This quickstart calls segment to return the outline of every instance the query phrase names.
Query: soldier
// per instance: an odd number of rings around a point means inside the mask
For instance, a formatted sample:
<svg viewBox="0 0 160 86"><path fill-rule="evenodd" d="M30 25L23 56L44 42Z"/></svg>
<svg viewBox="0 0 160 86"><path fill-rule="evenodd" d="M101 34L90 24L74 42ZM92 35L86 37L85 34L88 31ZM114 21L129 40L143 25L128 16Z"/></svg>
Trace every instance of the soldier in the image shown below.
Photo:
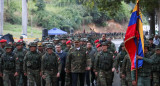
<svg viewBox="0 0 160 86"><path fill-rule="evenodd" d="M67 53L68 53L70 49L72 46L71 41L70 40L66 42L66 47L63 51Z"/></svg>
<svg viewBox="0 0 160 86"><path fill-rule="evenodd" d="M142 68L138 69L138 85L136 86L151 86L151 77L150 79L151 73L151 65L148 63L144 61L143 64ZM149 60L150 56L149 49L149 44L145 42L144 47L144 58L148 58ZM131 70L132 82L134 84L135 84L136 72L134 69L132 72Z"/></svg>
<svg viewBox="0 0 160 86"><path fill-rule="evenodd" d="M124 81L125 81L126 85L127 86L132 86L131 72L131 62L128 54L124 57L121 70L122 71L122 75L121 76Z"/></svg>
<svg viewBox="0 0 160 86"><path fill-rule="evenodd" d="M103 34L102 37L103 38L99 41L100 43L107 42L106 35L107 34Z"/></svg>
<svg viewBox="0 0 160 86"><path fill-rule="evenodd" d="M54 46L56 47L56 53L60 58L61 61L60 61L62 65L61 73L60 76L59 81L61 81L61 86L64 86L65 84L65 74L66 76L65 71L65 67L66 61L67 53L62 50L61 51L61 46L59 45ZM59 86L59 85L58 84L58 86Z"/></svg>
<svg viewBox="0 0 160 86"><path fill-rule="evenodd" d="M122 49L120 53L118 53L117 57L115 59L114 66L118 74L119 71L118 70L119 66L120 68L120 78L122 75L122 66L123 60L125 56L127 53L125 50L124 43L121 44ZM122 86L126 86L125 79L123 77L121 80L121 84Z"/></svg>
<svg viewBox="0 0 160 86"><path fill-rule="evenodd" d="M53 41L53 45L57 45L59 42L59 38L58 37L54 37Z"/></svg>
<svg viewBox="0 0 160 86"><path fill-rule="evenodd" d="M15 79L16 75L17 76L19 72L19 64L17 60L17 56L13 53L12 52L12 46L8 44L5 46L5 52L2 56L2 60L1 61L2 65L0 65L0 75L2 78L2 66L3 68L3 76L4 86L11 86L9 85L13 86L16 86ZM10 80L11 84L9 82Z"/></svg>
<svg viewBox="0 0 160 86"><path fill-rule="evenodd" d="M0 46L3 50L4 49L6 44L7 44L7 40L3 39L1 39L0 42Z"/></svg>
<svg viewBox="0 0 160 86"><path fill-rule="evenodd" d="M92 67L91 68L91 80L92 86L94 86L95 75L93 71L94 64L95 56L94 55L96 51L94 50L96 49L93 49L91 42L88 42L87 45L87 53L89 57L90 58L91 58ZM86 71L86 80L87 86L90 86L90 71Z"/></svg>
<svg viewBox="0 0 160 86"><path fill-rule="evenodd" d="M99 82L98 86L112 86L113 78L113 73L115 69L111 67L113 67L113 53L107 50L108 44L109 43L103 42L102 45L102 52L99 53L96 58L97 58L97 61L95 62L95 66L98 71L99 72L95 74L99 77Z"/></svg>
<svg viewBox="0 0 160 86"><path fill-rule="evenodd" d="M75 39L75 47L71 49L70 50L69 54L66 60L66 71L67 73L71 72L72 76L72 86L77 86L78 76L79 78L80 86L84 86L84 80L85 74L85 70L90 70L91 65L91 61L89 57L88 57L86 53L86 49L82 47L80 47L80 41L79 39Z"/></svg>
<svg viewBox="0 0 160 86"><path fill-rule="evenodd" d="M19 74L16 78L16 82L17 86L20 86L18 85L23 86L24 83L24 86L27 86L27 78L28 77L24 76L23 67L23 61L24 57L27 52L25 49L24 50L21 42L17 42L16 45L16 49L14 49L13 54L14 52L17 56L17 61L19 62L20 68Z"/></svg>
<svg viewBox="0 0 160 86"><path fill-rule="evenodd" d="M66 37L62 37L61 40L62 45L61 46L63 51L66 47L67 38Z"/></svg>
<svg viewBox="0 0 160 86"><path fill-rule="evenodd" d="M50 43L48 46L47 44L47 51L43 56L42 58L41 69L43 75L42 76L45 80L46 81L46 85L44 86L57 86L57 78L60 77L61 68L60 59L57 54L56 55L53 51L53 47Z"/></svg>
<svg viewBox="0 0 160 86"><path fill-rule="evenodd" d="M6 52L0 47L0 65L2 65L2 63L1 63L1 57L3 53ZM3 86L3 80L2 77L0 77L0 86ZM3 70L0 71L3 72ZM1 75L0 76L1 76Z"/></svg>
<svg viewBox="0 0 160 86"><path fill-rule="evenodd" d="M152 56L155 52L155 48L156 46L157 45L153 44L153 38L151 38L153 37L149 38L149 45L151 54Z"/></svg>
<svg viewBox="0 0 160 86"><path fill-rule="evenodd" d="M38 45L37 50L41 57L42 60L42 57L45 53L44 44L43 46L42 42L38 42L37 45ZM45 86L45 81L42 77L41 80L42 86Z"/></svg>
<svg viewBox="0 0 160 86"><path fill-rule="evenodd" d="M153 54L150 59L148 58L143 58L139 56L136 57L139 59L143 59L145 63L146 62L152 64L152 68L153 78L153 86L160 86L160 72L159 74L160 70L160 45L156 46L156 48L155 54ZM144 83L145 83L145 82L144 81Z"/></svg>
<svg viewBox="0 0 160 86"><path fill-rule="evenodd" d="M41 86L40 73L41 75L40 71L41 67L41 57L39 53L38 53L36 49L37 49L37 44L33 42L32 41L29 45L29 49L30 49L25 56L24 61L23 68L25 77L26 75L29 81L29 86L34 86L35 82L37 86Z"/></svg>

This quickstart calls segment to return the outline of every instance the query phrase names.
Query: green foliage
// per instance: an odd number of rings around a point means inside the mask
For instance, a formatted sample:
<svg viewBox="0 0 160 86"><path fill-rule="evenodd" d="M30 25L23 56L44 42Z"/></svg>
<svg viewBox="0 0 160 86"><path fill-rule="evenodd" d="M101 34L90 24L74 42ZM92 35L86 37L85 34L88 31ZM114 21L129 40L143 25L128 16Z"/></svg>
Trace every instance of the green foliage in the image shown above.
<svg viewBox="0 0 160 86"><path fill-rule="evenodd" d="M36 4L37 8L38 7L37 11L39 11L44 10L45 6L45 4L43 0L38 0Z"/></svg>
<svg viewBox="0 0 160 86"><path fill-rule="evenodd" d="M9 10L5 10L5 20L10 23L13 24L21 24L21 18L13 13L16 11L17 11L18 6L13 2L11 3L10 4L10 5L8 9Z"/></svg>

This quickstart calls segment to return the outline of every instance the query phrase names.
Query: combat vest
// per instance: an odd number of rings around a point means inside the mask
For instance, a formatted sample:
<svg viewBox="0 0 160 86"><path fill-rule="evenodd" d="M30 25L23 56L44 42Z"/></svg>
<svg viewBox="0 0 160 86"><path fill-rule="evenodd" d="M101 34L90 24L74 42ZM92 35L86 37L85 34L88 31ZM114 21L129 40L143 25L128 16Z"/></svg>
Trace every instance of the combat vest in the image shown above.
<svg viewBox="0 0 160 86"><path fill-rule="evenodd" d="M10 53L10 54L5 53L1 56L3 56L3 66L4 70L14 70L16 66L15 57L14 58L14 53Z"/></svg>
<svg viewBox="0 0 160 86"><path fill-rule="evenodd" d="M153 65L152 66L152 71L157 72L159 72L160 70L160 55L154 54L155 58L155 61Z"/></svg>
<svg viewBox="0 0 160 86"><path fill-rule="evenodd" d="M20 64L20 68L23 69L23 60L25 56L26 52L26 51L27 50L23 49L19 51L16 49L15 51L14 49L14 54L15 52L18 58L17 60L18 60Z"/></svg>
<svg viewBox="0 0 160 86"><path fill-rule="evenodd" d="M120 60L120 67L122 67L123 60L126 54L127 54L125 50L124 52L123 49L120 53L119 62Z"/></svg>
<svg viewBox="0 0 160 86"><path fill-rule="evenodd" d="M99 58L99 69L106 71L111 70L113 65L113 53L106 51L108 52L101 52Z"/></svg>
<svg viewBox="0 0 160 86"><path fill-rule="evenodd" d="M39 56L38 52L34 52L34 53L29 51L29 53L27 55L27 61L26 65L27 63L27 68L34 69L32 70L36 70L40 69L41 61L40 54Z"/></svg>
<svg viewBox="0 0 160 86"><path fill-rule="evenodd" d="M47 53L46 53L43 58L43 66L45 70L51 71L55 70L53 71L57 70L55 71L58 72L58 66L57 57L55 53L53 53L50 55Z"/></svg>

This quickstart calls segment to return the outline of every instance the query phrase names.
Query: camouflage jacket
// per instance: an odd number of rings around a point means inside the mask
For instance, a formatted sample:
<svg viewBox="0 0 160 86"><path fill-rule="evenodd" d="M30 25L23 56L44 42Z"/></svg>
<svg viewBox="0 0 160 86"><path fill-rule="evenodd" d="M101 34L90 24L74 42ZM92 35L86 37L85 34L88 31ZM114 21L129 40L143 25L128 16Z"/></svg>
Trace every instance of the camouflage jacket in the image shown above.
<svg viewBox="0 0 160 86"><path fill-rule="evenodd" d="M73 73L84 73L86 68L87 67L91 67L91 59L89 57L86 53L86 49L81 47L80 48L78 51L76 48L74 48L70 49L70 50L67 57L66 62L66 70L71 71Z"/></svg>

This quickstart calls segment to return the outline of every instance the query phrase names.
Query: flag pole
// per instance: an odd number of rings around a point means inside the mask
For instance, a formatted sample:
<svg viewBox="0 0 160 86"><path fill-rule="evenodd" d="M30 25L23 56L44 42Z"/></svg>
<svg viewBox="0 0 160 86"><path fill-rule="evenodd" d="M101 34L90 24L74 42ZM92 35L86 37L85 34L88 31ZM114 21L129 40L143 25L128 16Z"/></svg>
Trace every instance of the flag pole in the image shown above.
<svg viewBox="0 0 160 86"><path fill-rule="evenodd" d="M136 86L138 85L138 60L136 56ZM139 18L137 18L137 24L136 29L138 33L135 33L139 35ZM137 3L137 16L139 16L139 0ZM139 41L137 37L137 50L136 54L138 55L138 51Z"/></svg>

